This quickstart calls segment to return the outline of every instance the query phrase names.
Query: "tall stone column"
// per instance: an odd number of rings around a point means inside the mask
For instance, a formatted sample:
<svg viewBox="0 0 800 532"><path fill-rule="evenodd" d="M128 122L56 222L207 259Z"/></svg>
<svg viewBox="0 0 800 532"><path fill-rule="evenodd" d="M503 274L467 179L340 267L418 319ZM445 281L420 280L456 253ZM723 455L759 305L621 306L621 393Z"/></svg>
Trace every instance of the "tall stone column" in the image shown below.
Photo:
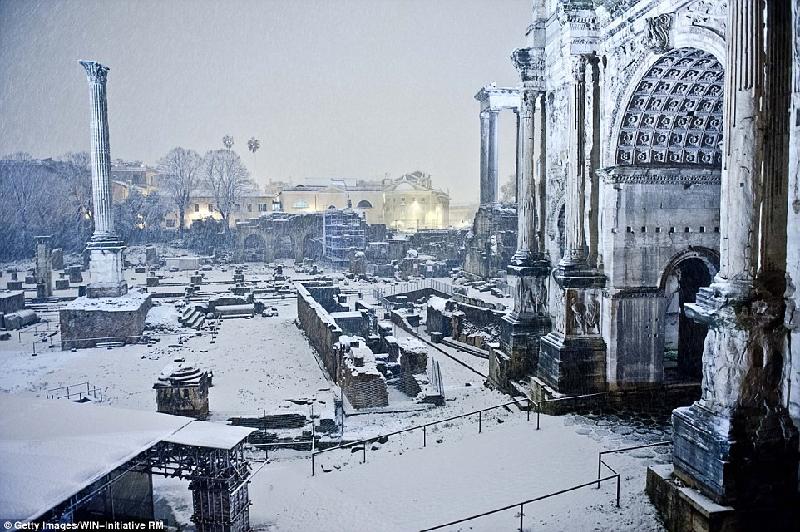
<svg viewBox="0 0 800 532"><path fill-rule="evenodd" d="M535 236L535 196L533 186L533 148L534 142L533 133L533 111L535 95L532 91L523 90L521 97L521 106L518 115L518 123L517 134L518 138L517 183L516 193L517 201L517 242L516 251L511 261L513 265L523 266L530 263L532 259L531 254Z"/></svg>
<svg viewBox="0 0 800 532"><path fill-rule="evenodd" d="M606 278L588 261L587 248L587 207L587 174L592 171L591 160L587 163L587 142L591 148L599 124L592 118L587 121L587 73L592 56L583 53L570 56L569 100L568 149L569 156L565 195L566 233L565 252L553 274L558 286L553 287L556 301L551 310L553 330L542 339L535 382L561 393L574 394L600 392L606 390L606 346L600 331L600 302ZM587 133L587 122L592 129Z"/></svg>
<svg viewBox="0 0 800 532"><path fill-rule="evenodd" d="M489 161L489 111L480 111L480 137L481 141L480 164L480 205L485 205L490 202L489 197L489 179L488 175Z"/></svg>
<svg viewBox="0 0 800 532"><path fill-rule="evenodd" d="M534 219L534 252L544 255L545 249L546 213L547 207L546 186L547 182L546 165L546 93L542 91L537 93L534 109L533 125L534 129L533 160L535 206Z"/></svg>
<svg viewBox="0 0 800 532"><path fill-rule="evenodd" d="M781 398L786 332L784 325L785 295L785 273L788 143L789 126L785 116L789 108L791 60L791 13L789 0L730 0L727 33L725 134L722 178L720 271L711 286L700 291L695 304L685 306L690 316L709 325L703 357L702 398L690 407L680 408L673 412L675 475L719 504L732 505L740 514L742 530L757 524L764 528L777 521L796 493L798 436Z"/></svg>
<svg viewBox="0 0 800 532"><path fill-rule="evenodd" d="M565 257L561 260L564 265L575 266L584 265L586 261L585 202L586 181L585 170L585 162L586 80L586 69L587 59L585 55L571 56L571 88L569 102L569 153L568 172L566 182L566 192L567 196L565 209L566 227L566 244Z"/></svg>
<svg viewBox="0 0 800 532"><path fill-rule="evenodd" d="M123 274L123 256L124 244L114 233L110 180L110 154L106 86L108 67L94 61L80 61L86 72L90 90L91 118L90 127L91 135L92 185L93 209L95 230L87 246L91 259L90 265L91 281L87 288L87 296L92 297L115 297L127 293L127 286Z"/></svg>
<svg viewBox="0 0 800 532"><path fill-rule="evenodd" d="M543 65L543 50L520 48L512 52L512 60L519 71L523 82L517 132L518 141L517 174L517 248L507 269L507 277L514 299L513 309L503 318L501 326L500 349L492 349L490 356L490 381L501 389L514 391L509 381L527 379L535 369L539 346L539 339L550 330L550 320L547 310L547 280L550 270L549 263L542 252L544 248L537 232L537 211L540 194L537 190L537 165L544 156L544 149L542 121L543 109L536 109L537 101L541 107L543 100L540 96ZM538 177L543 180L540 166Z"/></svg>
<svg viewBox="0 0 800 532"><path fill-rule="evenodd" d="M486 203L494 203L497 201L498 181L498 163L499 157L498 144L499 122L499 110L495 109L488 109L488 148L486 194Z"/></svg>

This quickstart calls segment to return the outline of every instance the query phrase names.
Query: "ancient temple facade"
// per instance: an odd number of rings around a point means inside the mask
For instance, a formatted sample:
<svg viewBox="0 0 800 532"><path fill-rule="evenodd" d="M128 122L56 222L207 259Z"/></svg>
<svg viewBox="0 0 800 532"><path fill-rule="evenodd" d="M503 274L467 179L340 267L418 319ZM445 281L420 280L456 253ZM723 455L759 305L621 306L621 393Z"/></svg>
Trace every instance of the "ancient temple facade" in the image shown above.
<svg viewBox="0 0 800 532"><path fill-rule="evenodd" d="M680 389L685 406L674 411L674 470L653 478L651 495L665 512L669 529L694 530L683 517L703 510L684 508L671 517L679 498L669 486L684 486L727 511L725 522L741 529L766 516L780 528L781 509L797 494L797 423L800 418L796 388L800 367L795 291L800 270L800 199L798 195L800 161L800 6L789 0L534 0L526 44L510 55L520 73L517 153L518 245L506 271L515 297L499 347L492 348L489 381L508 391L524 391L539 399L596 394L610 398L645 391Z"/></svg>

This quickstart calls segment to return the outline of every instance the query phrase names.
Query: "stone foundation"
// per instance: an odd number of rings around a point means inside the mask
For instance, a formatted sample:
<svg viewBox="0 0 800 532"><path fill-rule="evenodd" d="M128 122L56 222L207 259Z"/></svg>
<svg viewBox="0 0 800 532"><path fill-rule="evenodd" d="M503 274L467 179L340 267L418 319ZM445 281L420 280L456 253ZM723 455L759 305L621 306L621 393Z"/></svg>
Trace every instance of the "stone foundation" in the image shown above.
<svg viewBox="0 0 800 532"><path fill-rule="evenodd" d="M550 333L542 338L536 375L547 384L562 394L571 395L576 395L602 392L606 390L606 347L602 337L565 337L555 333Z"/></svg>
<svg viewBox="0 0 800 532"><path fill-rule="evenodd" d="M133 290L124 296L111 298L95 298L81 297L69 303L59 311L62 350L93 347L99 342L118 342L131 343L140 341L144 328L146 316L152 305L149 293Z"/></svg>

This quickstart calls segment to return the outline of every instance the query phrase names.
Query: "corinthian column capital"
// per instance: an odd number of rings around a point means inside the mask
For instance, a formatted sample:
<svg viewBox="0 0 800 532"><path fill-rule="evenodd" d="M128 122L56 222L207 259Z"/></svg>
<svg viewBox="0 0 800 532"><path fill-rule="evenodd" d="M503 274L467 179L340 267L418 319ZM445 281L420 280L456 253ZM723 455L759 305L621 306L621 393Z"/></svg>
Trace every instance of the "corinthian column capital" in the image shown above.
<svg viewBox="0 0 800 532"><path fill-rule="evenodd" d="M111 69L97 62L80 60L79 62L85 69L89 82L96 83L106 83L107 72Z"/></svg>

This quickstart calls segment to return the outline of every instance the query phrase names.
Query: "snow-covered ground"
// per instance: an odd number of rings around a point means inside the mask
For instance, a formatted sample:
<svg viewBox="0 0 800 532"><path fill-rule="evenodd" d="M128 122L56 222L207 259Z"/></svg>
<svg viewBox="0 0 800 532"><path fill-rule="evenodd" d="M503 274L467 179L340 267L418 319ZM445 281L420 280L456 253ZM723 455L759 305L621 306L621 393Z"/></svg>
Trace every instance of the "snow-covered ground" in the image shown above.
<svg viewBox="0 0 800 532"><path fill-rule="evenodd" d="M666 435L657 421L633 421L610 417L542 417L541 431L514 405L482 414L482 434L478 434L477 416L457 419L427 428L427 448L423 449L421 431L393 435L385 444L369 444L366 464L361 465L362 452L330 451L317 457L317 475L312 478L308 451L271 451L269 463L253 463L251 524L258 530L284 531L329 530L417 530L589 481L596 476L598 450L663 439ZM30 392L43 397L50 388L87 381L101 389L105 404L154 412L156 396L151 386L163 367L177 358L214 373L214 385L210 391L211 421L225 422L231 416L304 409L290 400L316 398L320 407L329 408L338 389L326 379L309 345L296 325L296 299L288 297L268 302L279 310L278 317L224 320L216 338L180 327L172 299L160 299L148 316L151 333L161 339L153 346L139 345L60 352L56 335L49 344L41 339L58 321L55 307L39 313L52 321L27 329L0 344L0 392ZM609 460L623 475L621 509L614 507L614 486L610 483L598 489L588 488L529 505L525 511L525 528L541 530L661 530L653 510L643 493L646 464L668 457L667 446L625 455L613 455ZM508 402L511 398L482 385L489 361L440 344L445 353L432 349L428 352L441 366L447 401L443 407L347 416L343 430L346 441L372 437ZM190 529L191 500L185 481L153 478L159 516ZM512 530L520 525L517 511L511 510L452 528L456 530ZM205 293L226 292L234 269L217 267L206 273ZM190 272L159 272L164 275L159 293L182 292ZM270 268L249 264L244 277L262 283L272 276ZM373 283L348 281L344 289L362 295L371 304ZM130 285L144 285L145 274L126 273ZM412 402L399 400L394 404L408 407ZM409 334L397 327L396 334L403 338ZM74 288L57 295L73 295ZM35 340L37 356L31 357Z"/></svg>

